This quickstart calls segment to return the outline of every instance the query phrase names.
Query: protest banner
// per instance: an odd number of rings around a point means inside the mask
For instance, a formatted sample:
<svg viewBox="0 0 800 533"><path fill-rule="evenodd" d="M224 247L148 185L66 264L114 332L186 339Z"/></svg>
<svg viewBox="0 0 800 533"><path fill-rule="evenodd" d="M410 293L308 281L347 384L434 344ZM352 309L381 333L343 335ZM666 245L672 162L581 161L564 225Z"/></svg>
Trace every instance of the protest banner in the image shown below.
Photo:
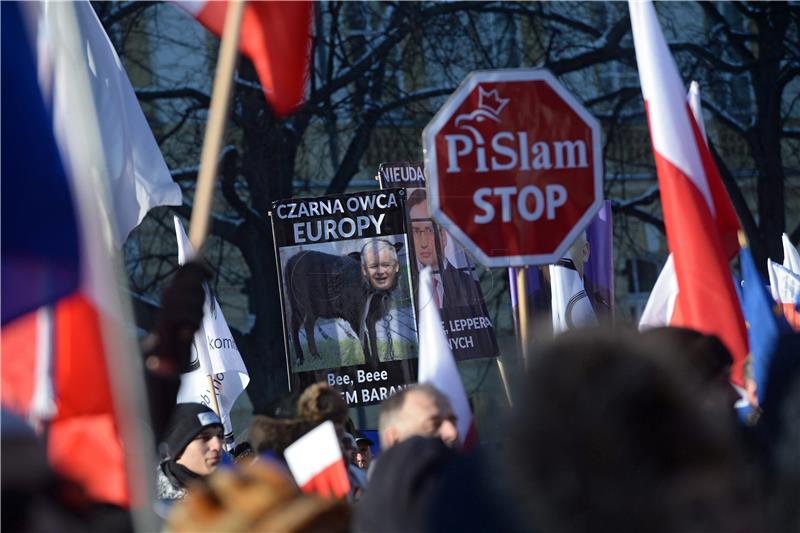
<svg viewBox="0 0 800 533"><path fill-rule="evenodd" d="M392 162L379 165L379 181L382 189L389 187L403 187L407 190L406 213L410 237L409 242L410 248L412 285L415 296L419 291L419 273L425 266L431 266L435 291L434 300L438 307L450 348L456 361L481 357L495 357L499 353L494 327L489 317L483 294L474 272L474 263L463 247L442 227L430 217L423 166L423 162Z"/></svg>
<svg viewBox="0 0 800 533"><path fill-rule="evenodd" d="M290 388L301 387L323 380L341 392L348 405L357 406L375 404L416 380L417 332L411 291L405 216L405 190L395 189L311 198L291 199L274 202L271 215L280 286L288 373Z"/></svg>

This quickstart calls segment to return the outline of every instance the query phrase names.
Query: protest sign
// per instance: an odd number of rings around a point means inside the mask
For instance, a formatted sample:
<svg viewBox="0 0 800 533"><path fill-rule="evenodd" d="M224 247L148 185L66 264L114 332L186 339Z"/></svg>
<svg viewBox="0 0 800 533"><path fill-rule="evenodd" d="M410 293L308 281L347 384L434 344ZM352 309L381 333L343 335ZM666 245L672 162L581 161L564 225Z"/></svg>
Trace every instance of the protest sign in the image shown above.
<svg viewBox="0 0 800 533"><path fill-rule="evenodd" d="M281 292L287 363L291 388L302 387L323 380L341 391L349 406L376 404L416 379L417 333L411 290L405 217L405 190L398 189L319 197L274 201L271 214Z"/></svg>
<svg viewBox="0 0 800 533"><path fill-rule="evenodd" d="M418 293L419 271L426 266L432 266L435 293L434 300L439 307L443 325L451 351L456 360L498 356L498 348L493 325L489 317L481 288L475 277L474 264L462 246L443 228L430 217L422 162L382 163L379 168L379 179L381 187L405 187L408 195L406 203L407 224L411 238L409 239L411 263L412 283L414 294Z"/></svg>

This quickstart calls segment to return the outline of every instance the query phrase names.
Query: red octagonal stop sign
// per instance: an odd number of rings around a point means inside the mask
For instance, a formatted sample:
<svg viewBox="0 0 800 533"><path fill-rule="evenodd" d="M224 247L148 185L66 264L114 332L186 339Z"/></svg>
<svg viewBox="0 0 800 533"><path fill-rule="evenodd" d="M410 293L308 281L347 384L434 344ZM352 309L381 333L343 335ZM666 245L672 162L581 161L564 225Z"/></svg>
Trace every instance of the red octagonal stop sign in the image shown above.
<svg viewBox="0 0 800 533"><path fill-rule="evenodd" d="M464 244L469 246L483 264L492 267L556 263L579 233L583 230L602 204L602 173L599 122L545 69L510 69L472 72L445 103L423 132L423 142L433 216Z"/></svg>

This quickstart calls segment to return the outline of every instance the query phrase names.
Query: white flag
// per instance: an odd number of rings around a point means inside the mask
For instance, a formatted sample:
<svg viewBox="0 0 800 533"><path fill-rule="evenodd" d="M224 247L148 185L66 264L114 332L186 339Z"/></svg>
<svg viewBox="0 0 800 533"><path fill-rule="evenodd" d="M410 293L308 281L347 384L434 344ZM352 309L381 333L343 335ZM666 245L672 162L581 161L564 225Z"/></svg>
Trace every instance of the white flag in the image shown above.
<svg viewBox="0 0 800 533"><path fill-rule="evenodd" d="M76 2L75 6L82 43L81 49L89 68L89 83L92 97L93 118L100 133L104 164L90 170L107 184L109 201L98 196L98 208L108 220L105 238L117 248L121 247L131 230L138 225L151 208L161 205L180 205L182 201L181 189L173 180L140 106L130 82L116 52L89 2ZM40 83L45 94L53 98L54 126L62 151L75 152L74 145L85 142L82 130L77 126L75 101L82 96L75 92L74 72L65 61L57 60L63 54L59 49L57 19L46 14L52 10L50 1L39 4L39 33L36 41Z"/></svg>
<svg viewBox="0 0 800 533"><path fill-rule="evenodd" d="M787 268L768 259L768 270L770 281L770 287L773 297L778 303L791 305L794 306L800 297L800 275L796 274Z"/></svg>
<svg viewBox="0 0 800 533"><path fill-rule="evenodd" d="M782 234L782 239L784 255L783 266L800 277L800 255L785 233Z"/></svg>
<svg viewBox="0 0 800 533"><path fill-rule="evenodd" d="M426 267L420 272L419 279L418 309L420 314L419 325L419 364L418 379L419 383L428 383L434 386L448 398L456 416L460 442L465 449L472 445L477 436L471 411L466 393L453 356L443 329L438 306L433 298L433 284L431 267Z"/></svg>
<svg viewBox="0 0 800 533"><path fill-rule="evenodd" d="M205 286L206 294L202 327L195 333L190 371L182 375L181 383L177 403L198 402L212 407L211 391L208 384L207 375L211 375L213 379L225 432L227 437L232 435L232 427L230 419L230 411L235 401L248 385L250 378L218 302ZM175 228L179 251L179 264L183 264L193 258L194 252L179 218L174 216Z"/></svg>
<svg viewBox="0 0 800 533"><path fill-rule="evenodd" d="M640 331L670 325L673 315L678 294L678 284L675 272L673 258L672 254L670 254L655 283L644 309L638 325Z"/></svg>
<svg viewBox="0 0 800 533"><path fill-rule="evenodd" d="M572 263L571 257L569 253L565 256L566 260L558 264L549 266L551 291L551 307L554 333L557 334L573 328L596 325L597 319L587 294L581 277Z"/></svg>

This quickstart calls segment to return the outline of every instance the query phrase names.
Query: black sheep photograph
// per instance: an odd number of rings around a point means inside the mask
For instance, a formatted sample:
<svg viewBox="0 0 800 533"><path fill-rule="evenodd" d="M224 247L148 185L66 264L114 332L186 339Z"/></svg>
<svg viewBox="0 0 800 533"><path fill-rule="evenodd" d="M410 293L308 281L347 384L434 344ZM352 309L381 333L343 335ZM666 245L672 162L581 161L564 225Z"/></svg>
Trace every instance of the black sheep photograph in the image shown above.
<svg viewBox="0 0 800 533"><path fill-rule="evenodd" d="M405 235L391 236L287 247L280 250L284 289L284 309L292 371L299 372L364 364L375 368L381 362L416 357L416 333L409 279L408 257L404 245Z"/></svg>

